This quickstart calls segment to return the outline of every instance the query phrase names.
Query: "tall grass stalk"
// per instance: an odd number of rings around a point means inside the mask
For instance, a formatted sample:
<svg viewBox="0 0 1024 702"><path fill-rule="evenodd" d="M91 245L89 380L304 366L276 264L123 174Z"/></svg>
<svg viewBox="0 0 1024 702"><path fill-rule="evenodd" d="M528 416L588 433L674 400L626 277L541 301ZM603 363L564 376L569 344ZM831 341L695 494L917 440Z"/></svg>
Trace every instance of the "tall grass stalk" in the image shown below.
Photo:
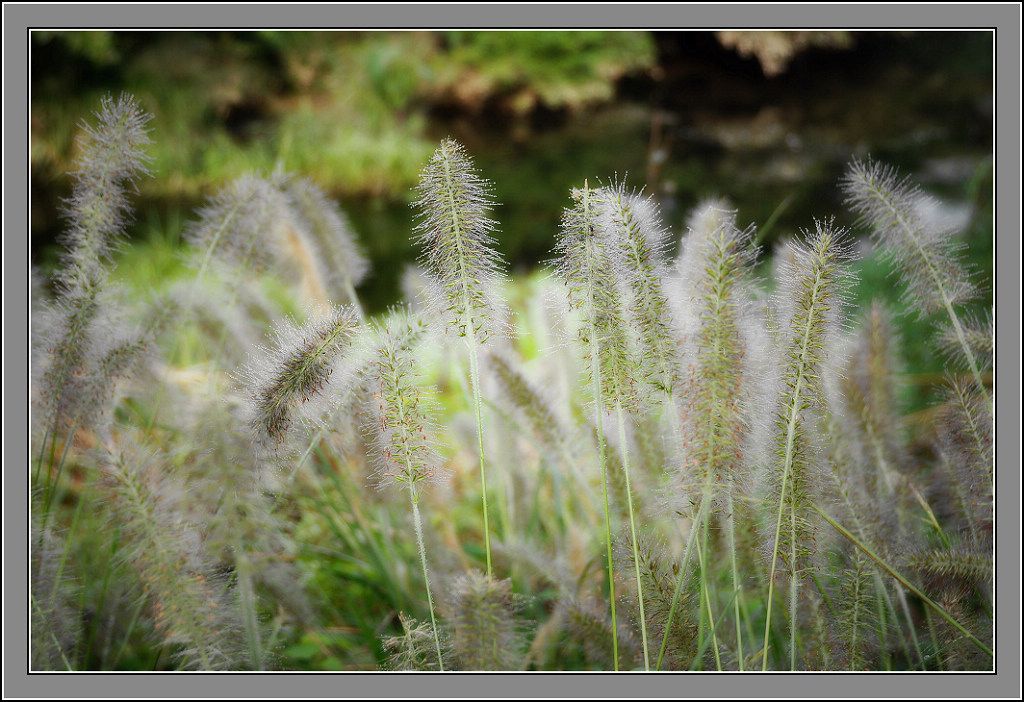
<svg viewBox="0 0 1024 702"><path fill-rule="evenodd" d="M743 451L751 393L752 370L748 352L750 329L758 320L752 314L745 296L750 294L747 278L758 249L751 245L752 231L740 231L735 224L735 213L722 209L718 202L703 204L690 219L690 231L676 265L681 279L678 297L691 303L688 313L695 328L686 354L690 359L687 389L691 398L688 414L683 480L704 478L697 504L709 507L698 511L704 516L693 524L702 536L698 550L704 604L711 615L708 592L713 583L708 577L708 536L713 504L724 510L729 564L734 592L732 597L738 667L744 669L741 612L745 608L737 557L737 519L735 497L740 488L740 474L745 467ZM717 641L713 641L717 660L719 656ZM711 630L717 628L709 619Z"/></svg>
<svg viewBox="0 0 1024 702"><path fill-rule="evenodd" d="M495 287L504 277L491 233L497 224L487 216L494 205L490 197L491 184L478 176L464 148L452 139L444 139L421 174L416 204L421 220L416 229L416 242L421 246L423 261L434 282L434 297L427 302L444 317L446 329L451 329L466 342L470 363L470 378L477 429L487 574L492 575L492 567L484 437L478 351L491 335L501 330L501 323Z"/></svg>
<svg viewBox="0 0 1024 702"><path fill-rule="evenodd" d="M627 293L626 317L636 340L634 353L635 376L660 397L664 412L669 415L675 450L682 450L680 425L675 396L680 380L679 335L678 326L663 287L668 271L664 257L669 231L662 225L656 204L651 198L627 190L623 182L600 189L600 223L613 254L612 263L621 288ZM638 593L642 639L645 659L645 670L649 670L649 661L644 598L639 568L640 561L628 461L624 454L624 464L632 543ZM624 427L623 404L620 398L616 398L615 406L619 416L620 430ZM630 396L629 401L638 405L645 404ZM625 452L625 434L623 430L623 444Z"/></svg>
<svg viewBox="0 0 1024 702"><path fill-rule="evenodd" d="M116 370L130 360L129 348L108 347L110 339L118 336L111 324L111 302L107 297L110 257L121 243L132 212L128 196L140 177L148 174L146 148L150 142L146 125L151 118L131 95L123 94L117 98L105 97L96 116L97 126L82 122L71 196L66 202L67 230L62 239L66 247L56 278L58 297L56 305L45 311L42 327L36 324L37 339L50 339L45 355L45 369L39 381L38 411L44 418L33 427L42 427L35 477L36 485L44 465L47 469L43 514L44 529L53 492L68 451L82 422L97 415L110 390ZM55 466L56 450L62 435L66 441L59 463Z"/></svg>
<svg viewBox="0 0 1024 702"><path fill-rule="evenodd" d="M414 336L408 323L400 316L394 316L380 329L376 363L379 382L377 424L372 428L377 437L379 471L378 476L381 484L396 483L404 485L408 492L438 660L439 670L445 670L430 581L419 504L421 487L427 483L439 479L442 469L433 444L433 422L430 409L430 399L417 381L412 359Z"/></svg>
<svg viewBox="0 0 1024 702"><path fill-rule="evenodd" d="M771 478L777 485L777 504L772 537L762 671L767 669L776 572L780 552L788 546L786 558L789 578L790 650L790 667L796 669L799 579L802 571L797 560L804 558L810 547L809 525L807 515L814 446L810 444L805 416L807 409L820 402L819 391L822 356L831 345L829 337L843 302L842 279L848 275L844 260L848 255L843 247L842 232L834 230L832 224L818 222L816 234L809 237L807 244L793 248L795 265L784 273L783 283L789 296L783 302L789 312L783 327L786 337L784 387L777 416L776 443L777 460ZM787 543L782 540L784 523L788 531Z"/></svg>

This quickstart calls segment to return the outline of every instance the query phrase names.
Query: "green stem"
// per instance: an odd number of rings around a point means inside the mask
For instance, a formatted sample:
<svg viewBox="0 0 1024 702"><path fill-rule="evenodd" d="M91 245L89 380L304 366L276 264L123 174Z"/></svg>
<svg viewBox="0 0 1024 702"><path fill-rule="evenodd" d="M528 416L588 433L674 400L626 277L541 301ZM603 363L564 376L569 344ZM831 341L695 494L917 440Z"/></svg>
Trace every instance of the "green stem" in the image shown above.
<svg viewBox="0 0 1024 702"><path fill-rule="evenodd" d="M256 670L263 670L263 660L253 584L252 579L252 566L242 544L238 542L235 547L236 551L235 563L240 603L244 621L245 632L252 663Z"/></svg>
<svg viewBox="0 0 1024 702"><path fill-rule="evenodd" d="M56 437L56 432L51 445L51 453L50 462L44 494L42 519L40 529L45 529L48 519L53 498L58 489L61 476L71 447L74 441L74 437L79 427L78 420L78 414L71 425L71 430L68 434L54 473L53 460L55 456Z"/></svg>
<svg viewBox="0 0 1024 702"><path fill-rule="evenodd" d="M167 356L168 362L165 367L157 393L154 402L154 407L145 428L145 432L147 437L151 435L156 422L162 400L168 381L171 370L171 364L176 356L180 341L180 336L176 336L174 346L170 354Z"/></svg>
<svg viewBox="0 0 1024 702"><path fill-rule="evenodd" d="M62 647L53 629L49 629L48 633L65 666L68 671L74 670L71 664L66 656ZM32 605L35 610L35 616L41 619L45 618L45 614L44 614L35 598L30 594L30 600Z"/></svg>
<svg viewBox="0 0 1024 702"><path fill-rule="evenodd" d="M798 605L799 573L797 566L796 535L796 503L794 498L790 505L790 639L790 671L796 671L796 661L797 643L796 638L798 626L797 622L798 612Z"/></svg>
<svg viewBox="0 0 1024 702"><path fill-rule="evenodd" d="M99 614L103 612L114 562L118 550L120 537L120 527L116 527L110 551L109 559L105 565L104 575L97 604L94 611ZM100 616L93 616L85 649L87 655L94 650L94 643L99 627ZM77 533L78 513L83 500L80 500L69 533ZM64 563L63 559L58 572L57 582L63 574ZM54 604L54 600L51 600L51 608Z"/></svg>
<svg viewBox="0 0 1024 702"><path fill-rule="evenodd" d="M629 467L629 454L625 428L625 417L622 406L621 401L616 401L616 408L619 425L619 430L621 449L623 460L623 471L625 476L627 500L630 523L633 555L637 588L644 659L645 672L650 672L647 631L644 600L640 570L638 545L630 480Z"/></svg>
<svg viewBox="0 0 1024 702"><path fill-rule="evenodd" d="M346 276L343 283L343 287L352 304L361 323L366 321L365 313L360 303L351 277Z"/></svg>
<svg viewBox="0 0 1024 702"><path fill-rule="evenodd" d="M737 554L735 532L736 527L734 498L733 494L734 486L730 485L727 497L727 507L729 511L727 522L729 533L729 544L732 578L735 590L734 603L734 619L736 630L736 640L738 667L741 673L744 669L744 660L742 636L741 608L745 609L742 605L742 588L738 573Z"/></svg>
<svg viewBox="0 0 1024 702"><path fill-rule="evenodd" d="M418 499L413 482L409 480L410 499L413 511L416 536L427 596L436 651L438 658L439 670L444 671L443 662L429 579L421 517L418 505Z"/></svg>
<svg viewBox="0 0 1024 702"><path fill-rule="evenodd" d="M710 633L717 670L722 671L719 647L717 640L717 628L710 594L707 549L709 534L710 519L705 516L701 530L701 542L697 550L698 559L701 575L701 587L702 607L705 611ZM710 504L712 488L711 481L711 473L709 472L707 482L701 502Z"/></svg>
<svg viewBox="0 0 1024 702"><path fill-rule="evenodd" d="M941 671L946 669L941 653L941 649L935 628L935 624L930 610L925 610L925 616L934 655L937 667Z"/></svg>
<svg viewBox="0 0 1024 702"><path fill-rule="evenodd" d="M609 594L612 628L612 635L614 670L618 672L619 666L617 635L617 625L614 582L614 575L611 540L610 512L605 439L603 429L603 408L601 402L599 372L600 366L596 345L592 352L593 375L594 379L593 383L597 407L596 427L601 468L601 474L604 508L607 563Z"/></svg>
<svg viewBox="0 0 1024 702"><path fill-rule="evenodd" d="M693 661L690 667L690 671L699 670L698 663L702 660L707 648L707 640L703 640ZM712 628L710 640L715 641L716 639L717 629L721 624L723 620L720 618L717 624ZM733 600L736 596L734 592L733 598L726 605L726 610L733 605Z"/></svg>
<svg viewBox="0 0 1024 702"><path fill-rule="evenodd" d="M475 417L477 427L479 458L485 542L486 564L488 577L492 575L492 568L486 475L482 415L482 403L478 362L477 346L474 331L470 325L466 342L469 349L472 393L473 393Z"/></svg>
<svg viewBox="0 0 1024 702"><path fill-rule="evenodd" d="M769 648L770 644L769 639L773 607L774 591L774 584L777 562L779 538L781 534L782 514L783 516L785 494L789 477L789 445L787 442L787 461L781 486L774 541L771 565L769 576L769 588L767 602L767 609L763 649L762 650L762 672L767 671Z"/></svg>
<svg viewBox="0 0 1024 702"><path fill-rule="evenodd" d="M925 666L925 661L916 632L906 595L904 588L897 586L896 591L897 597L907 622L907 625L914 648L923 670Z"/></svg>
<svg viewBox="0 0 1024 702"><path fill-rule="evenodd" d="M50 441L55 440L56 430L47 427L44 432L43 438L41 443L39 457L37 463L34 477L32 483L33 487L38 487L42 468L46 452L47 445ZM51 467L52 465L52 455L51 457Z"/></svg>

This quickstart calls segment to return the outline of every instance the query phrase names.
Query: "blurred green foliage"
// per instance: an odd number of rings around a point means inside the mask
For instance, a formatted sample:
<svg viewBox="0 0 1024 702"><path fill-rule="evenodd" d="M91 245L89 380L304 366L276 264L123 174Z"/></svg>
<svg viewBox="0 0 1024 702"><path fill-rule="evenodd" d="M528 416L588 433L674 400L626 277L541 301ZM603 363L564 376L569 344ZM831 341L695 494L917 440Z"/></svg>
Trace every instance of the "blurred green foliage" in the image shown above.
<svg viewBox="0 0 1024 702"><path fill-rule="evenodd" d="M262 31L254 32L33 32L33 139L32 162L34 176L44 182L60 179L73 158L72 140L78 120L105 92L126 90L137 95L154 117L151 127L160 135L153 152L153 168L162 178L144 185L147 196L192 197L247 170L269 171L278 165L310 176L336 194L403 197L434 144L426 134L428 109L460 86L473 85L472 99L482 105L494 95L518 91L553 108L575 108L614 97L614 81L629 71L651 67L655 56L650 35L630 32L465 32L442 35L425 32L318 32Z"/></svg>
<svg viewBox="0 0 1024 702"><path fill-rule="evenodd" d="M438 73L443 76L442 83L466 100L479 101L481 96L505 93L513 96L513 107L519 111L529 111L538 101L549 108L572 107L611 99L614 95L614 81L628 72L647 69L654 65L656 58L652 39L648 34L633 32L582 31L578 32L446 32L444 36L449 46L449 53L438 66Z"/></svg>
<svg viewBox="0 0 1024 702"><path fill-rule="evenodd" d="M627 73L654 65L654 41L648 32L340 32L260 31L250 32L33 32L32 119L33 257L46 273L53 264L55 235L62 229L56 201L67 194L64 174L72 167L78 123L106 93L133 92L153 118L152 170L157 177L140 182L139 212L178 227L205 198L242 173L284 169L313 179L348 209L378 272L362 293L373 310L393 303L400 273L413 256L408 243L407 203L420 168L436 145L430 116L440 106L461 100L460 109L474 110L497 100L503 110L521 111L537 105L569 111L613 99L616 80ZM508 231L535 232L507 253L515 260L539 260L547 251L563 194L546 188L545 206L528 209L532 200L514 193L505 200L524 204L521 221L513 207ZM521 187L543 187L543 179L516 177L503 181ZM643 153L643 143L623 142L635 158ZM530 150L538 154L559 142L556 136ZM178 246L180 231L168 230L166 246ZM503 171L522 166L522 159L511 158ZM485 166L509 157L506 148ZM548 215L541 228L536 220L541 211Z"/></svg>

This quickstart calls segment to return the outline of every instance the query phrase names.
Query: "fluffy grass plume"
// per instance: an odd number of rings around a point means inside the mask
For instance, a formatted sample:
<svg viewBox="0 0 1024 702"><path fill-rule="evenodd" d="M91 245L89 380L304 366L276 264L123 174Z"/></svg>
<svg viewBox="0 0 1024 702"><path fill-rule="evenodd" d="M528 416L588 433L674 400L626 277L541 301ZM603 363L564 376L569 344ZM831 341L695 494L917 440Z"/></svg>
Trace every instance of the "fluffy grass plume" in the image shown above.
<svg viewBox="0 0 1024 702"><path fill-rule="evenodd" d="M599 226L607 232L608 246L614 247L612 260L622 288L627 294L628 319L635 333L638 375L654 389L671 397L680 376L677 334L671 308L663 289L663 281L669 272L664 257L670 231L662 225L656 202L651 198L629 190L623 182L600 189Z"/></svg>
<svg viewBox="0 0 1024 702"><path fill-rule="evenodd" d="M425 269L438 283L439 297L431 301L433 308L441 313L448 327L461 337L468 337L471 343L483 343L495 331L502 317L495 300L495 287L504 280L503 265L495 248L496 242L492 235L498 224L488 216L495 204L491 198L491 184L479 176L464 147L448 137L442 141L421 173L414 206L420 215L413 240L422 250L421 259Z"/></svg>
<svg viewBox="0 0 1024 702"><path fill-rule="evenodd" d="M401 635L383 638L382 644L387 655L387 669L397 671L441 671L445 669L435 650L435 633L430 624L420 623L400 612L400 622L403 630ZM450 655L450 642L447 646L442 642L442 652L446 658Z"/></svg>
<svg viewBox="0 0 1024 702"><path fill-rule="evenodd" d="M896 169L876 161L853 160L842 182L842 187L847 197L846 204L861 217L862 223L870 226L874 240L900 273L906 285L904 296L906 303L923 315L964 303L974 298L977 292L976 286L970 281L968 270L958 255L959 246L949 231L940 228L923 213L927 198L909 178L900 178Z"/></svg>
<svg viewBox="0 0 1024 702"><path fill-rule="evenodd" d="M79 151L71 176L73 180L72 194L65 204L65 214L70 224L64 239L67 250L63 258L59 279L68 290L88 287L104 276L110 255L121 241L131 212L128 196L140 176L148 175L146 148L150 143L146 126L152 116L143 111L133 96L123 93L118 98L104 97L97 115L97 126L82 122L83 133L77 140Z"/></svg>
<svg viewBox="0 0 1024 702"><path fill-rule="evenodd" d="M955 516L954 524L958 537L970 542L980 551L990 554L993 538L994 475L994 428L984 400L973 385L959 378L949 377L945 391L948 398L940 410L938 445L943 472L954 501L952 512Z"/></svg>
<svg viewBox="0 0 1024 702"><path fill-rule="evenodd" d="M353 308L330 306L313 313L308 321L301 325L291 322L280 324L276 332L276 342L273 349L263 349L263 358L250 364L245 373L251 393L250 414L250 426L258 446L267 449L277 450L286 438L297 408L317 396L332 374L335 362L350 344L359 324Z"/></svg>
<svg viewBox="0 0 1024 702"><path fill-rule="evenodd" d="M362 314L355 288L367 275L370 265L356 243L349 220L337 205L329 200L322 190L310 180L291 175L282 179L281 187L287 198L297 226L293 237L307 238L305 267L315 272L315 277L326 299L341 299L342 295Z"/></svg>
<svg viewBox="0 0 1024 702"><path fill-rule="evenodd" d="M693 218L700 228L691 230L677 265L682 282L681 296L690 303L693 330L687 348L689 375L687 389L692 398L687 413L688 462L685 468L687 479L726 485L736 478L741 467L745 425L748 421L750 382L748 341L743 330L759 320L751 320L749 274L758 252L752 245L752 232L738 229L735 224L735 213L719 210L713 205L704 205L714 213Z"/></svg>
<svg viewBox="0 0 1024 702"><path fill-rule="evenodd" d="M199 220L189 225L186 230L186 238L195 251L198 276L201 280L215 261L223 261L235 266L236 271L244 271L246 279L274 264L281 254L278 228L289 222L292 215L287 197L281 190L282 175L275 175L269 179L255 174L247 174L236 179L223 188L198 210Z"/></svg>
<svg viewBox="0 0 1024 702"><path fill-rule="evenodd" d="M637 372L631 350L630 331L617 275L622 268L616 264L618 241L611 239L605 205L606 193L601 189L592 189L585 183L584 187L570 192L576 206L564 211L560 235L556 243L554 267L556 277L563 282L567 291L570 309L579 313L578 335L587 357L595 404L599 408L614 408L617 401L630 410L637 405Z"/></svg>
<svg viewBox="0 0 1024 702"><path fill-rule="evenodd" d="M366 430L375 437L379 469L375 482L382 487L397 482L413 490L417 499L423 486L443 479L445 472L436 445L437 426L434 418L436 409L430 388L423 385L416 361L416 349L422 340L421 321L402 312L395 312L374 328L377 340L376 353L371 372L375 378L376 419Z"/></svg>

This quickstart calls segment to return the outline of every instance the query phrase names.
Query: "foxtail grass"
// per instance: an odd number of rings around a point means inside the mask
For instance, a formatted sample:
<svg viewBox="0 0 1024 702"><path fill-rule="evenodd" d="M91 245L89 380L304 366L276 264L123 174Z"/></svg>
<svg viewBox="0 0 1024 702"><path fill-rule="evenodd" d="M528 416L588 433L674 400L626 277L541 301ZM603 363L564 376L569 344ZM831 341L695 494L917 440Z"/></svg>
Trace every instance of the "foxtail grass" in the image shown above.
<svg viewBox="0 0 1024 702"><path fill-rule="evenodd" d="M443 471L434 443L434 423L430 396L418 382L413 360L414 349L408 343L413 337L407 333L408 323L399 316L393 316L379 331L376 366L379 389L376 397L378 404L377 423L369 429L376 434L378 480L381 485L393 484L404 487L407 491L413 516L416 538L430 615L439 669L444 671L444 662L430 581L419 503L422 489L427 485L440 479Z"/></svg>
<svg viewBox="0 0 1024 702"><path fill-rule="evenodd" d="M414 241L421 247L423 264L435 284L429 288L438 294L427 303L443 317L446 330L450 330L465 341L470 359L470 377L477 428L487 574L492 574L490 531L478 350L491 336L501 331L502 321L495 287L503 280L502 265L491 234L498 224L487 215L494 206L489 182L480 178L463 146L450 138L442 141L421 174L417 191L419 198L415 204L420 216Z"/></svg>
<svg viewBox="0 0 1024 702"><path fill-rule="evenodd" d="M66 249L56 275L57 301L37 321L35 339L49 339L45 351L37 356L43 367L37 386L36 420L32 426L43 433L38 437L35 482L46 467L44 504L48 505L68 449L78 429L102 412L102 403L118 375L143 346L141 338L118 343L108 281L111 256L123 242L132 211L129 196L140 177L148 175L146 147L150 144L147 125L150 119L133 96L123 94L117 98L105 97L96 116L97 125L82 122L76 170L72 172L72 194L65 204L64 214L69 226L62 239ZM65 446L60 459L55 452L63 439Z"/></svg>
<svg viewBox="0 0 1024 702"><path fill-rule="evenodd" d="M369 273L370 265L357 244L348 218L335 203L331 202L322 190L310 180L291 175L283 179L282 188L289 201L297 226L296 237L308 236L309 242L305 256L307 267L316 274L324 300L340 300L342 294L347 300L347 304L354 307L360 319L365 318L355 289Z"/></svg>
<svg viewBox="0 0 1024 702"><path fill-rule="evenodd" d="M737 662L742 671L745 660L740 611L745 605L739 568L737 535L746 457L744 452L751 399L752 376L748 354L751 335L745 331L758 322L749 308L750 271L758 250L751 245L752 231L737 229L734 214L714 203L705 203L691 218L691 229L677 263L681 298L690 300L692 338L687 348L689 375L686 388L690 399L687 411L685 460L681 481L700 486L691 528L701 533L698 549L704 605L707 609L709 630L716 628L710 618L708 564L708 529L716 506L724 516L728 545L729 568L735 593L733 613ZM713 641L714 651L718 651L718 641Z"/></svg>
<svg viewBox="0 0 1024 702"><path fill-rule="evenodd" d="M782 332L785 340L782 391L776 415L776 457L767 475L775 510L770 539L767 608L763 651L762 670L767 670L776 577L780 554L785 562L789 585L790 667L796 670L799 588L810 567L807 558L812 553L814 537L811 514L815 476L814 426L809 426L807 410L821 403L822 358L835 343L834 335L841 320L845 281L850 277L844 233L829 222L818 222L816 231L805 244L793 244L794 265L785 269L782 284Z"/></svg>
<svg viewBox="0 0 1024 702"><path fill-rule="evenodd" d="M848 206L861 216L861 221L871 227L873 237L904 282L904 301L922 316L941 310L947 315L950 326L946 336L954 336L980 392L991 406L991 401L972 347L972 335L965 326L956 307L977 297L979 291L960 253L961 246L949 232L923 212L930 201L909 178L900 178L896 169L875 161L862 162L854 159L842 183Z"/></svg>
<svg viewBox="0 0 1024 702"><path fill-rule="evenodd" d="M842 188L886 257L899 268L908 308L937 318L930 344L947 359L941 403L908 419L901 403L900 337L886 308L874 303L844 329L850 259L845 234L829 221L775 253L776 297L755 277L756 239L723 204L699 207L675 263L666 260L673 241L654 201L620 183L573 189L557 238L553 276L510 291L525 334L508 340L491 190L458 143L443 139L420 176L415 233L424 269L406 276L413 310L364 319L356 290L368 269L342 212L314 184L283 172L241 177L209 201L185 234L197 275L158 302L133 305L112 280L110 260L129 218L128 193L145 170L146 118L132 98L108 99L83 140L54 302L33 302L32 662L37 668L132 667L207 669L386 666L414 670L501 670L556 666L610 669L986 669L993 657L995 449L991 381L994 319L965 308L981 291L945 230L921 211L919 192L885 166L854 162ZM434 373L422 361L442 335L466 344L465 368ZM398 488L396 497L363 490L370 471L378 487ZM471 426L452 385L473 398ZM446 409L456 418L446 432L436 422ZM493 501L496 469L507 499ZM303 320L296 313L311 300L322 303ZM569 314L548 314L555 298ZM47 295L33 274L34 295Z"/></svg>
<svg viewBox="0 0 1024 702"><path fill-rule="evenodd" d="M316 312L302 325L286 323L279 326L276 333L277 339L273 349L263 349L263 358L250 364L245 374L251 391L250 426L257 444L267 450L277 450L286 438L292 425L294 415L299 406L316 399L333 373L335 363L350 345L358 325L356 311L350 307L329 307Z"/></svg>
<svg viewBox="0 0 1024 702"><path fill-rule="evenodd" d="M524 645L522 628L515 617L519 606L511 590L511 581L494 579L479 572L471 571L455 578L450 587L448 620L452 629L453 655L462 671L499 671L520 669L523 661Z"/></svg>

